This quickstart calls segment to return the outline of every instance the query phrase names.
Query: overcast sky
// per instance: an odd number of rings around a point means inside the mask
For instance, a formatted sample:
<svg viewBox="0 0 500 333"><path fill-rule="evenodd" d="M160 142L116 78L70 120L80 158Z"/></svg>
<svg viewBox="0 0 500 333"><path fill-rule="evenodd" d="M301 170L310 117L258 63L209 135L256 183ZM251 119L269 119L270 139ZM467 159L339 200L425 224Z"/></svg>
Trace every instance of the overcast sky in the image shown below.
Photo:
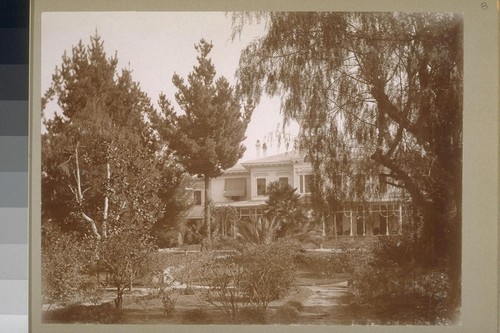
<svg viewBox="0 0 500 333"><path fill-rule="evenodd" d="M211 55L218 76L222 75L233 83L241 51L252 39L262 35L264 31L263 25L246 26L241 37L230 41L231 19L222 12L44 12L42 16L42 95L49 86L56 66L60 66L62 56L65 50L69 52L81 39L86 45L96 30L103 40L106 52L111 56L116 50L119 62L118 68L129 67L133 70L132 74L135 81L139 81L142 89L147 93L155 104L161 91L175 104L174 94L176 90L172 83L172 75L176 73L185 78L196 63L196 52L193 45L203 38L214 43ZM283 121L279 111L279 99L264 99L255 111L246 133L247 137L244 143L248 148L242 160L256 158L255 143L258 139L262 142L270 137L270 133L275 132ZM268 155L286 151L285 145L278 146L276 139L268 141ZM297 126L293 125L288 131L293 135L297 133Z"/></svg>

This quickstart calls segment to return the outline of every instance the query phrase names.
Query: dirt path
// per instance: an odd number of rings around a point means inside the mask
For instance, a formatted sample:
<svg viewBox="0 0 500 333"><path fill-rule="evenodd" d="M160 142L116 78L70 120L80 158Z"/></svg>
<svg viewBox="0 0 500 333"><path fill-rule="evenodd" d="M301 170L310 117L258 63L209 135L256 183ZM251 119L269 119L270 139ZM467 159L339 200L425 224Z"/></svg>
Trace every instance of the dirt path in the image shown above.
<svg viewBox="0 0 500 333"><path fill-rule="evenodd" d="M302 302L304 308L301 314L300 322L306 324L333 324L348 325L352 324L354 314L351 308L346 304L347 290L347 281L335 283L316 285L306 285L301 287L308 288L311 292L309 296Z"/></svg>

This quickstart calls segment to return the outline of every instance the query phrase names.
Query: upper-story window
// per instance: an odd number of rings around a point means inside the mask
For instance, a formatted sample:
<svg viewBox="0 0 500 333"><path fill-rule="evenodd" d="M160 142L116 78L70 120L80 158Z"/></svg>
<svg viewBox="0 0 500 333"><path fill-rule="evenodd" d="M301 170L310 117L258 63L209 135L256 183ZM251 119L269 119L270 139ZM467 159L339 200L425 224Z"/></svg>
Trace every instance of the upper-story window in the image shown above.
<svg viewBox="0 0 500 333"><path fill-rule="evenodd" d="M266 195L266 179L264 178L257 178L257 195L262 196L262 195Z"/></svg>
<svg viewBox="0 0 500 333"><path fill-rule="evenodd" d="M201 190L194 190L193 192L194 198L193 196L194 201L194 205L201 205L202 203L202 199Z"/></svg>
<svg viewBox="0 0 500 333"><path fill-rule="evenodd" d="M288 177L280 177L278 181L281 188L282 186L282 188L288 186L289 182L288 184Z"/></svg>
<svg viewBox="0 0 500 333"><path fill-rule="evenodd" d="M312 187L312 175L308 174L309 175L300 175L300 181L299 192L303 194L306 193L311 193Z"/></svg>

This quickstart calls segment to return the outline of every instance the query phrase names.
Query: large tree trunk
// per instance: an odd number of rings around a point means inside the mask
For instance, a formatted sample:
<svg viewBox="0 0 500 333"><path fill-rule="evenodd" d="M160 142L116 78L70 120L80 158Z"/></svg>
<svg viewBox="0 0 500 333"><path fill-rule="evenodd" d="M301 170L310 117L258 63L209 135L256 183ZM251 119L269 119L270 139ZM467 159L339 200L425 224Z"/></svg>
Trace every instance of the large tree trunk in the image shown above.
<svg viewBox="0 0 500 333"><path fill-rule="evenodd" d="M211 217L211 211L210 207L211 201L211 196L210 179L207 174L204 176L205 186L204 188L205 192L204 213L204 221L206 229L206 244L209 250L210 249L211 249L212 242L211 241L211 227L210 223Z"/></svg>

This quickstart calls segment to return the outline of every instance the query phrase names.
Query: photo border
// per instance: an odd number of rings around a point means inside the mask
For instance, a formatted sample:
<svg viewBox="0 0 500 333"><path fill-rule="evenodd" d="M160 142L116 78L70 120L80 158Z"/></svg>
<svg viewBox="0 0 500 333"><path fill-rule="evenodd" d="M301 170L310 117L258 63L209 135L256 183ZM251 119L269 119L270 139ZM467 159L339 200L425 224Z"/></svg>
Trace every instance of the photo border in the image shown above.
<svg viewBox="0 0 500 333"><path fill-rule="evenodd" d="M463 183L462 270L462 305L461 324L446 326L360 326L304 325L300 326L256 325L140 325L141 332L163 332L167 329L177 332L231 332L236 329L241 332L256 332L263 330L270 332L281 332L285 327L288 332L312 331L317 332L368 332L372 331L397 332L499 332L499 304L498 197L498 147L499 74L498 45L499 41L498 2L474 0L416 1L386 0L382 1L358 0L345 1L329 0L250 1L234 0L198 1L193 0L175 1L144 0L140 2L128 0L119 1L101 0L80 1L58 0L31 0L30 55L30 197L30 297L29 302L30 332L137 332L139 325L77 324L43 324L41 320L41 237L40 233L41 217L41 147L40 143L41 99L41 13L47 11L254 11L358 11L459 12L464 14L464 32Z"/></svg>

